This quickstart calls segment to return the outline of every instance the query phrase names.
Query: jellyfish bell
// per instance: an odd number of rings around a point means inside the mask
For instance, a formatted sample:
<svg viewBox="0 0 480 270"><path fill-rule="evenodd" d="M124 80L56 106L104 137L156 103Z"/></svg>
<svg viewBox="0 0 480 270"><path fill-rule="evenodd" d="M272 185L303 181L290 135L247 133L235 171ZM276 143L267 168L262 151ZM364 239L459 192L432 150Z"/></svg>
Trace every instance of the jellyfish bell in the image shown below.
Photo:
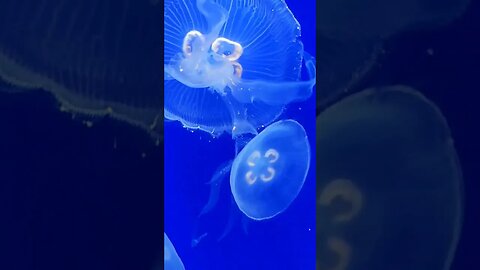
<svg viewBox="0 0 480 270"><path fill-rule="evenodd" d="M185 270L183 263L177 253L173 244L165 233L164 234L164 268L162 269L169 270Z"/></svg>
<svg viewBox="0 0 480 270"><path fill-rule="evenodd" d="M269 219L286 210L300 192L306 178L310 163L310 148L304 128L297 122L293 120L283 120L271 124L249 142L240 152L233 162L230 177L230 188L236 203L241 211L247 216L255 220Z"/></svg>
<svg viewBox="0 0 480 270"><path fill-rule="evenodd" d="M461 172L447 123L438 108L415 90L404 86L388 86L390 87L368 89L344 99L317 115L317 255L318 267L322 269L393 269L450 269L460 232L462 217L462 203L463 197Z"/></svg>
<svg viewBox="0 0 480 270"><path fill-rule="evenodd" d="M315 59L304 52L300 39L300 25L283 1L269 0L258 0L254 1L238 0L229 1L219 0L200 0L188 2L173 0L167 0L165 4L165 45L164 49L165 91L165 118L180 121L184 126L217 133L228 132L235 136L245 133L255 133L260 126L270 124L282 113L285 105L291 102L304 100L311 96L315 82ZM303 61L310 77L305 81L300 80Z"/></svg>

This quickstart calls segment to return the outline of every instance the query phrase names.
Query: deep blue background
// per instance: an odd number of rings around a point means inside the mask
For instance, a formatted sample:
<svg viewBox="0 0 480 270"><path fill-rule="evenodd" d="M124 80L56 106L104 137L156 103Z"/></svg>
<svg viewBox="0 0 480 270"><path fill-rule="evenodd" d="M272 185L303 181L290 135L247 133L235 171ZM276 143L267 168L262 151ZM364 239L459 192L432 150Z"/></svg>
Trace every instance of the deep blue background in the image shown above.
<svg viewBox="0 0 480 270"><path fill-rule="evenodd" d="M237 219L230 234L218 243L215 236L219 236L224 229L229 218L230 200L230 190L227 177L217 209L210 215L203 217L199 222L200 233L206 232L210 234L195 248L191 248L192 233L195 229L198 214L208 199L209 188L206 184L220 164L234 157L234 142L228 134L214 139L210 135L200 131L193 132L183 129L179 123L165 123L165 230L174 244L187 269L219 269L223 270L248 269L315 269L315 150L315 96L306 102L291 104L281 119L293 118L303 125L307 132L312 150L311 167L305 183L297 198L285 212L270 220L259 222L250 221L246 225L248 235L243 231L241 219ZM315 55L315 0L299 1L290 0L286 2L302 26L302 39L306 49L310 54Z"/></svg>

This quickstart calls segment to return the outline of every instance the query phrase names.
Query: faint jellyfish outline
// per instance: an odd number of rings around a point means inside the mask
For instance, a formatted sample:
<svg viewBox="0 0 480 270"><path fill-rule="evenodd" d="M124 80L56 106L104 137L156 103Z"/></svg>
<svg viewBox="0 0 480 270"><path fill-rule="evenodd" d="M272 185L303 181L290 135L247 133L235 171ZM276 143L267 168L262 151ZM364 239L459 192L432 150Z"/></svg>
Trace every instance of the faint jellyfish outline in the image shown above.
<svg viewBox="0 0 480 270"><path fill-rule="evenodd" d="M449 269L460 234L462 219L462 183L461 172L447 122L436 106L414 89L404 86L390 86L367 89L344 99L317 115L317 165L319 169L317 173L317 266L321 269L400 269Z"/></svg>
<svg viewBox="0 0 480 270"><path fill-rule="evenodd" d="M0 17L5 18L7 14L11 19L4 22L0 28L0 78L9 85L14 92L45 91L52 95L59 103L54 105L61 111L70 113L73 117L89 121L93 118L110 117L133 126L141 128L158 141L162 139L163 129L161 122L163 115L161 87L163 83L158 73L161 68L159 61L163 48L150 44L160 44L162 38L158 33L158 26L161 21L161 7L152 5L149 1L142 1L128 7L128 1L119 6L113 13L121 16L100 17L95 15L103 8L95 2L81 2L52 9L55 4L51 2L33 2L27 7L17 1L1 1L0 6ZM101 24L103 31L87 31L82 34L82 42L76 42L76 34L81 29L72 26L90 25ZM132 22L129 30L121 28L125 21ZM21 12L25 16L15 17L15 12ZM142 27L142 33L130 30ZM36 44L39 46L24 46L20 44ZM136 11L129 13L123 13L128 9ZM30 17L36 23L27 23ZM72 24L61 23L71 19ZM43 15L35 11L41 10ZM43 17L50 19L39 20ZM52 28L56 29L53 35Z"/></svg>

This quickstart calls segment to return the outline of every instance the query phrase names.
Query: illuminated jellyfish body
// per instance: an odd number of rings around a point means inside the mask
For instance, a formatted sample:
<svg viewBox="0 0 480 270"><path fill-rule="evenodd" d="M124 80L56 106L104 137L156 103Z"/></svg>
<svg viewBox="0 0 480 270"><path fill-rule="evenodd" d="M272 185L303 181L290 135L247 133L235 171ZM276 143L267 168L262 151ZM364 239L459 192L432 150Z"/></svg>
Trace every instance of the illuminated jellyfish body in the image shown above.
<svg viewBox="0 0 480 270"><path fill-rule="evenodd" d="M256 134L256 129L273 121L282 113L285 104L310 98L315 82L315 60L303 51L303 45L299 39L300 33L300 26L284 2L280 0L214 0L181 1L177 0L166 0L165 5L165 46L164 50L165 88L165 119L181 121L188 128L200 129L216 134L227 132L234 136L247 133ZM306 81L300 81L303 59L310 78Z"/></svg>
<svg viewBox="0 0 480 270"><path fill-rule="evenodd" d="M368 269L377 270L390 269L394 270L407 269L450 269L460 231L462 212L462 182L460 169L447 124L443 116L433 104L411 88L399 86L366 90L347 98L327 109L317 117L317 269Z"/></svg>
<svg viewBox="0 0 480 270"><path fill-rule="evenodd" d="M77 114L84 114L90 117L107 115L143 128L158 137L162 134L163 102L163 81L159 72L162 68L162 37L157 26L162 24L162 6L154 1L138 1L134 0L116 1L111 0L99 1L78 1L60 0L42 1L20 0L1 0L0 5L0 79L18 89L15 90L41 89L53 94L60 104L62 110Z"/></svg>
<svg viewBox="0 0 480 270"><path fill-rule="evenodd" d="M255 220L269 219L284 211L298 195L304 183L310 163L310 149L305 131L300 124L292 120L284 120L273 123L269 126L247 144L234 160L230 176L230 184L232 193L236 203L241 211L247 216Z"/></svg>
<svg viewBox="0 0 480 270"><path fill-rule="evenodd" d="M181 260L177 253L173 244L165 233L164 234L164 268L162 269L169 270L184 270L185 268L182 261Z"/></svg>

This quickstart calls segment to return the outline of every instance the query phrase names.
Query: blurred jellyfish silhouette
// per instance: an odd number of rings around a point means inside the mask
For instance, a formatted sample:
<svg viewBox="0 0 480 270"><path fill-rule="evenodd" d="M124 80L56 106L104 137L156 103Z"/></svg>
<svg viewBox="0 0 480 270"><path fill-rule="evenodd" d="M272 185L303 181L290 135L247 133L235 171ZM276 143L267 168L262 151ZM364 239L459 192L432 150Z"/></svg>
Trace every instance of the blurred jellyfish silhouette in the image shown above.
<svg viewBox="0 0 480 270"><path fill-rule="evenodd" d="M317 263L318 269L393 269L450 269L461 227L463 194L461 172L448 126L440 111L429 101L415 90L404 86L369 89L348 97L327 109L317 117Z"/></svg>
<svg viewBox="0 0 480 270"><path fill-rule="evenodd" d="M19 0L2 0L0 4L0 78L9 85L6 89L16 91L32 89L42 89L53 94L60 104L62 110L90 117L107 115L143 128L158 138L162 135L163 101L161 70L162 48L162 38L158 28L162 23L162 6L154 1L138 1L134 0L116 1L77 1L61 0L41 1Z"/></svg>
<svg viewBox="0 0 480 270"><path fill-rule="evenodd" d="M244 214L252 219L259 220L271 218L284 211L298 195L304 183L310 163L310 148L305 130L300 124L292 120L283 120L270 125L248 143L234 160L230 177L230 185L233 196L239 208Z"/></svg>
<svg viewBox="0 0 480 270"><path fill-rule="evenodd" d="M324 89L317 93L317 106L320 111L334 102L342 95L348 95L348 92L353 91L365 80L385 53L384 46L384 40L407 31L437 28L450 23L463 14L470 0L460 0L456 1L448 0L317 0L317 54L318 82Z"/></svg>
<svg viewBox="0 0 480 270"><path fill-rule="evenodd" d="M173 244L165 233L164 234L164 262L163 260L164 268L161 269L170 270L185 270L183 263L177 253Z"/></svg>
<svg viewBox="0 0 480 270"><path fill-rule="evenodd" d="M300 39L300 25L288 8L283 0L258 0L254 1L240 0L205 0L189 1L165 0L165 46L164 50L165 90L165 119L178 120L186 127L206 131L216 135L226 132L236 137L247 133L256 134L257 129L274 121L282 113L284 106L293 101L301 101L310 97L315 83L315 59L303 51L303 45ZM300 80L303 60L310 77L305 81Z"/></svg>

